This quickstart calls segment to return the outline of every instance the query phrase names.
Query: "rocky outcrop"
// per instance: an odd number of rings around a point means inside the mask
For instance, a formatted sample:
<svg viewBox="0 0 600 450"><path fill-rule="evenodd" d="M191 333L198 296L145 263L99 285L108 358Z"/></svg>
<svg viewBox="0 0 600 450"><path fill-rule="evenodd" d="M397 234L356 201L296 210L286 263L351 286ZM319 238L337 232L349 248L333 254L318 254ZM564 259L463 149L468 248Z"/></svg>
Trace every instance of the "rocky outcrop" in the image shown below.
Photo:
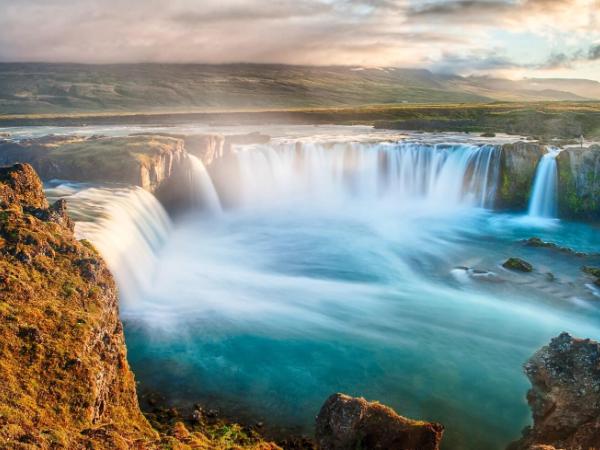
<svg viewBox="0 0 600 450"><path fill-rule="evenodd" d="M226 439L217 431L204 429L205 424L187 425L177 420L161 425L160 434L151 426L139 409L134 379L128 365L122 326L119 319L116 286L104 262L89 242L75 240L64 200L49 206L42 190L41 182L30 165L18 164L12 167L0 168L0 331L0 449L96 449L117 450L170 448L177 449L279 449L276 445L264 441L257 436L245 434L241 427L226 425L227 429L235 429L236 433Z"/></svg>
<svg viewBox="0 0 600 450"><path fill-rule="evenodd" d="M76 241L62 201L50 208L43 193L41 182L30 165L21 164L0 170L0 313L3 325L0 329L0 404L3 410L0 425L0 448L85 448L89 445L120 449L132 448L140 442L151 442L158 437L139 411L134 380L127 363L122 328L118 316L116 287L106 265L91 246Z"/></svg>
<svg viewBox="0 0 600 450"><path fill-rule="evenodd" d="M173 175L184 160L185 153L183 140L165 136L147 135L137 135L125 137L62 137L50 136L39 139L31 139L18 142L6 141L0 143L0 166L21 162L31 164L43 179L67 179L72 181L125 183L136 185L153 192L167 179Z"/></svg>
<svg viewBox="0 0 600 450"><path fill-rule="evenodd" d="M443 426L439 424L412 420L398 415L390 408L375 402L368 402L362 398L355 398L342 394L334 394L328 398L322 407L316 419L316 439L317 447L321 450L353 450L358 449L369 450L374 449L433 450L439 449L443 433Z"/></svg>
<svg viewBox="0 0 600 450"><path fill-rule="evenodd" d="M588 339L575 339L567 333L563 333L533 355L524 367L532 386L527 396L533 415L533 427L526 428L522 438L509 446L509 450L526 450L546 448L551 449L588 450L600 448L600 344Z"/></svg>
<svg viewBox="0 0 600 450"><path fill-rule="evenodd" d="M524 142L519 142L515 143L502 145L499 179L499 186L497 192L496 207L500 209L515 210L525 210L528 204L530 193L532 188L537 166L541 158L546 152L545 146L538 143Z"/></svg>
<svg viewBox="0 0 600 450"><path fill-rule="evenodd" d="M588 148L569 148L562 151L557 159L559 179L559 213L561 217L595 220L600 219L600 145L594 145Z"/></svg>

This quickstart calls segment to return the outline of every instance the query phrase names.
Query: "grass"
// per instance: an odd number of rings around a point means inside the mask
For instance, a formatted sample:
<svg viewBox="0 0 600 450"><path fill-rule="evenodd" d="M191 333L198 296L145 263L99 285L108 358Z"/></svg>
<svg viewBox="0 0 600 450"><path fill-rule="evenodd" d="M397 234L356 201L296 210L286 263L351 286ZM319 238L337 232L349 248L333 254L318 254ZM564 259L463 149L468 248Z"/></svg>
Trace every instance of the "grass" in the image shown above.
<svg viewBox="0 0 600 450"><path fill-rule="evenodd" d="M79 126L95 124L101 125L158 124L166 125L196 122L227 124L263 124L272 123L370 125L380 128L407 130L500 133L516 134L541 138L562 138L573 139L583 135L590 138L600 138L600 102L517 102L495 102L486 104L458 103L382 105L371 105L351 107L282 109L245 111L145 113L123 112L113 115L105 111L99 114L89 113L62 115L58 114L40 115L15 115L0 117L0 126L50 125Z"/></svg>

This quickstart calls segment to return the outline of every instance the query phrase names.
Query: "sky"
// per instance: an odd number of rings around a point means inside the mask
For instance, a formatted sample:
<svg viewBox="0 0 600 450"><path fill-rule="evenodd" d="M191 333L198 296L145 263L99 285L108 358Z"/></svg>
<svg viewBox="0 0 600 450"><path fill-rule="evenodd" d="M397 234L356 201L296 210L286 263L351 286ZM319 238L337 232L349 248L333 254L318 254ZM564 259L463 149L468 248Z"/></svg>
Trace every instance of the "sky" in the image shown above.
<svg viewBox="0 0 600 450"><path fill-rule="evenodd" d="M100 63L160 62L219 63L241 62L424 68L435 72L499 76L512 78L535 77L559 77L600 79L600 0L247 0L0 0L0 61L29 61Z"/></svg>

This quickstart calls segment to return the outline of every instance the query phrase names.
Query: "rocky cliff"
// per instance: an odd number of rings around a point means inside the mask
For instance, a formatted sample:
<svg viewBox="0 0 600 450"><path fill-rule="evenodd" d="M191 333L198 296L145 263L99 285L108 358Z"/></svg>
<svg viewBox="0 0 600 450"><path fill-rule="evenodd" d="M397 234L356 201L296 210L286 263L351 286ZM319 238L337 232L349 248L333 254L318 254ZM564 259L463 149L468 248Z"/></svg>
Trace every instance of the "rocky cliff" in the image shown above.
<svg viewBox="0 0 600 450"><path fill-rule="evenodd" d="M195 429L176 420L166 424L158 434L139 410L134 379L127 362L123 331L118 315L117 293L114 281L105 264L91 244L75 240L64 202L49 206L42 190L42 184L30 165L19 164L8 168L0 168L0 337L0 449L123 449L188 448L209 449L239 448L248 449L275 449L279 447L238 431L233 437L213 432L205 434L200 423Z"/></svg>
<svg viewBox="0 0 600 450"><path fill-rule="evenodd" d="M594 145L588 148L570 148L562 151L557 160L559 177L559 212L561 217L595 220L600 219L600 145Z"/></svg>
<svg viewBox="0 0 600 450"><path fill-rule="evenodd" d="M375 402L368 402L362 398L355 398L342 394L333 394L327 400L322 407L316 419L316 440L317 446L320 450L391 449L416 450L439 450L444 428L439 424L413 420L398 415L390 408Z"/></svg>
<svg viewBox="0 0 600 450"><path fill-rule="evenodd" d="M518 142L516 143L503 145L501 151L501 156L499 180L497 195L496 207L500 209L517 210L523 210L527 209L530 194L537 166L540 159L546 152L545 146L538 143Z"/></svg>
<svg viewBox="0 0 600 450"><path fill-rule="evenodd" d="M124 137L65 137L49 136L39 139L24 140L19 142L11 141L0 142L0 166L21 162L31 164L44 180L56 178L74 181L95 182L116 182L136 185L153 192L183 164L185 153L183 140L165 136L149 135L137 135Z"/></svg>
<svg viewBox="0 0 600 450"><path fill-rule="evenodd" d="M557 449L588 450L600 448L600 344L588 339L577 339L564 332L533 355L525 365L525 371L533 386L528 393L527 398L533 414L533 427L526 429L521 440L510 445L509 450Z"/></svg>

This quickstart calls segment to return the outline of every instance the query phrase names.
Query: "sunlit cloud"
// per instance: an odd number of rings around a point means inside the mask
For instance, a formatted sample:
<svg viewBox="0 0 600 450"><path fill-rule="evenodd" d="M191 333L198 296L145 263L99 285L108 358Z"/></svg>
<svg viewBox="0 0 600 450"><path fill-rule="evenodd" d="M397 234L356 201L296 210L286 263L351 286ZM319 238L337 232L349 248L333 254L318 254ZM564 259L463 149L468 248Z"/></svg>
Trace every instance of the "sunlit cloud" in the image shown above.
<svg viewBox="0 0 600 450"><path fill-rule="evenodd" d="M600 80L600 16L600 0L295 0L278 0L270 2L255 0L208 0L201 2L190 0L174 0L167 2L156 0L82 0L75 2L64 0L0 0L0 61L47 61L101 63L144 62L190 62L213 63L249 62L323 65L338 64L352 65L418 67L464 74L497 73L513 70L529 75L556 70L571 72L570 76L591 75Z"/></svg>

